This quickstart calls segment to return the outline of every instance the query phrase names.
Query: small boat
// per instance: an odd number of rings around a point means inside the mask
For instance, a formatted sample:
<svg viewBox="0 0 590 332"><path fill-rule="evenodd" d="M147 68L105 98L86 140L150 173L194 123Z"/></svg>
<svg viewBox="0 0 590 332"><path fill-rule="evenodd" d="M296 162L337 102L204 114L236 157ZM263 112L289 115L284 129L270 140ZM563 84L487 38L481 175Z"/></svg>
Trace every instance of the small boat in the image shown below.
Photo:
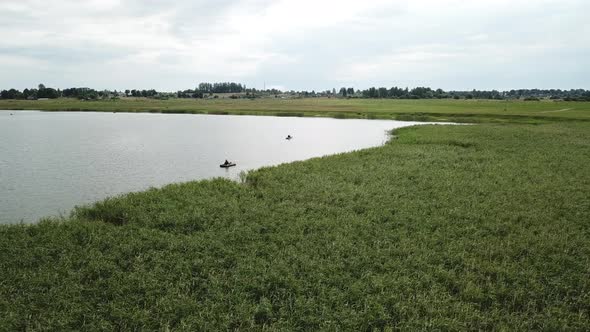
<svg viewBox="0 0 590 332"><path fill-rule="evenodd" d="M223 168L227 168L231 167L236 166L236 163L231 163L231 162L226 164L224 163L225 164L220 164L220 167Z"/></svg>

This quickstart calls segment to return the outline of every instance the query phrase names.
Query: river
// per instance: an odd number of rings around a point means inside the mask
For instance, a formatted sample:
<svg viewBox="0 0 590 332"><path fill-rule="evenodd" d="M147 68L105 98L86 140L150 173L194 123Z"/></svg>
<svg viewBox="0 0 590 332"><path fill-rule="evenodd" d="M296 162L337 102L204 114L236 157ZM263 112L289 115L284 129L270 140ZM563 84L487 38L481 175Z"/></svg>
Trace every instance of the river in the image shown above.
<svg viewBox="0 0 590 332"><path fill-rule="evenodd" d="M417 124L410 122L374 120L215 115L130 113L9 111L0 111L0 223L33 222L44 216L67 216L74 206L90 203L113 195L165 185L170 183L217 177L237 178L240 171L381 145L388 139L387 132L392 129ZM218 167L226 159L236 163L236 167L225 169ZM291 135L294 139L286 140L286 135Z"/></svg>

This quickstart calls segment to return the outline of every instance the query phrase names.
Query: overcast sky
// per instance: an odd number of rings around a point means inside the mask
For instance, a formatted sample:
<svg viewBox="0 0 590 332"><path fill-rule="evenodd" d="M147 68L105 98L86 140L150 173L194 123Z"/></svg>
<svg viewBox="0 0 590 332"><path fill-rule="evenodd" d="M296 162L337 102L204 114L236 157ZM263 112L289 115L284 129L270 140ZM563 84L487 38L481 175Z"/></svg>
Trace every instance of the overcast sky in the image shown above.
<svg viewBox="0 0 590 332"><path fill-rule="evenodd" d="M163 91L193 88L200 82L237 81L256 88L269 87L300 90L322 90L347 86L362 88L373 86L427 86L446 89L581 88L590 89L590 0L405 0L174 0L0 0L0 89L33 87L40 83L59 88L85 86L99 89L152 88Z"/></svg>

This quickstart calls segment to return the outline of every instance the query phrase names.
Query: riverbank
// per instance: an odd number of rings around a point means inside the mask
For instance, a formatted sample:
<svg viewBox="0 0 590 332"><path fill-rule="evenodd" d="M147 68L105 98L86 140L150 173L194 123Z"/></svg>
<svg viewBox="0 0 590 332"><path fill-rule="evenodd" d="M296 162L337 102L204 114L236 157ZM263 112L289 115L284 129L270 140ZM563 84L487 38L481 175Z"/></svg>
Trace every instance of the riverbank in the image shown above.
<svg viewBox="0 0 590 332"><path fill-rule="evenodd" d="M403 121L439 121L462 122L543 123L557 121L590 121L590 102L494 100L467 100L431 99L427 100L363 99L312 98L298 99L279 99L275 98L261 99L178 99L160 100L141 98L123 98L115 100L86 101L74 99L62 98L51 100L0 100L0 109L26 110L65 111L143 112L252 115L297 116L318 116L340 118L392 119Z"/></svg>
<svg viewBox="0 0 590 332"><path fill-rule="evenodd" d="M47 220L36 225L0 226L0 294L1 330L40 329L174 329L197 330L246 329L313 329L369 330L390 327L404 329L447 329L584 330L590 323L589 239L590 198L590 123L560 122L536 124L483 124L475 126L424 126L400 129L386 146L257 170L248 174L243 183L219 179L178 184L109 199L78 210L72 217L62 221Z"/></svg>
<svg viewBox="0 0 590 332"><path fill-rule="evenodd" d="M12 111L0 113L0 155L0 223L34 222L43 217L67 214L77 205L92 203L114 195L143 190L172 183L223 177L237 179L240 172L283 163L382 145L389 137L387 130L418 123L387 120L372 120L317 118L306 118L185 114L137 113ZM226 159L235 161L238 165L227 170L217 166ZM285 140L286 135L294 135L295 139Z"/></svg>

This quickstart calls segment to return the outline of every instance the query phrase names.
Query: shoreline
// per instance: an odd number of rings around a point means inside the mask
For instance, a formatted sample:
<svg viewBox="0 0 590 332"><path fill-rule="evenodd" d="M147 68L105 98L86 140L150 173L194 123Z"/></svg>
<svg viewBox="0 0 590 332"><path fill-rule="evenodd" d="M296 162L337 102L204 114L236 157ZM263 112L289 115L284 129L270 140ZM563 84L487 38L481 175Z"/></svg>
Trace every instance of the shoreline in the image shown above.
<svg viewBox="0 0 590 332"><path fill-rule="evenodd" d="M0 224L6 225L23 224L37 224L41 219L56 218L64 218L70 215L74 211L75 207L90 206L96 203L110 198L123 196L130 193L138 193L153 188L161 188L168 185L173 184L197 181L208 180L216 178L228 178L233 181L241 181L242 176L232 171L233 175L211 174L207 176L202 175L192 178L186 178L179 180L171 180L167 182L151 183L147 183L139 188L113 192L105 196L97 197L91 201L79 202L69 208L66 207L67 204L59 204L60 208L41 215L36 212L34 220L29 213L22 216L0 220ZM383 132L383 140L376 141L375 145L359 147L350 146L349 148L337 149L327 152L325 151L321 154L304 157L296 159L283 160L262 165L254 161L250 160L248 164L254 163L258 166L245 168L241 167L241 172L251 172L261 168L274 167L288 163L304 161L311 159L324 157L382 146L392 139L391 132L401 128L422 125L454 124L435 122L431 123L411 122L402 122L394 120L378 120L382 125L376 124L373 129L381 131L380 127L388 127ZM318 121L346 120L367 121L364 119L340 119L322 118ZM13 111L16 112L44 112L39 110L28 110L26 111ZM96 112L97 114L104 113L104 116L110 117L111 114L104 112ZM301 121L312 121L318 118L309 118ZM198 116L209 116L206 114L195 114ZM58 112L61 114L67 114L72 112ZM168 114L156 113L166 117ZM136 113L126 113L124 114L136 115ZM77 114L82 114L87 112L77 112ZM242 115L246 117L254 117L247 115ZM107 178L102 182L108 182ZM288 120L278 120L283 122ZM33 211L38 210L34 207ZM200 168L196 164L195 167Z"/></svg>
<svg viewBox="0 0 590 332"><path fill-rule="evenodd" d="M185 100L181 99L155 100L136 98L125 98L117 100L84 101L62 98L53 100L35 101L11 100L0 100L0 109L53 111L157 113L229 115L237 115L350 118L365 119L386 119L402 121L472 123L544 123L558 121L590 121L590 102L520 101L464 100L403 100L387 99L379 100L331 99L327 98L280 100L269 99L251 100L230 100L226 99L210 100ZM568 111L553 112L566 109Z"/></svg>

